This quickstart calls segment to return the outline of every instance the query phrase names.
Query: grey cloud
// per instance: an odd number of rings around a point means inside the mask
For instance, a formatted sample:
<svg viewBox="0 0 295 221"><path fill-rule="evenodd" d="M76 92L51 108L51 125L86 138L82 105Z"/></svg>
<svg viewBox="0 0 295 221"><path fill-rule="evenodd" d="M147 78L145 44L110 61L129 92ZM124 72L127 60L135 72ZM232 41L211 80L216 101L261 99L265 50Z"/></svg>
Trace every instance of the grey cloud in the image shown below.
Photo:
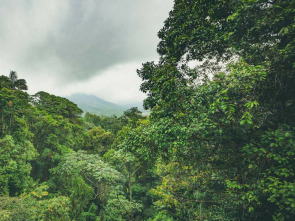
<svg viewBox="0 0 295 221"><path fill-rule="evenodd" d="M65 1L57 0L44 1L40 0L0 1L1 5L0 14L0 47L1 53L5 53L0 59L16 65L16 67L21 67L32 75L42 75L42 71L48 67L46 74L59 78L62 83L65 79L69 81L86 80L113 66L127 62L144 62L156 56L156 45L158 41L156 34L161 27L172 6L172 0L78 0Z"/></svg>

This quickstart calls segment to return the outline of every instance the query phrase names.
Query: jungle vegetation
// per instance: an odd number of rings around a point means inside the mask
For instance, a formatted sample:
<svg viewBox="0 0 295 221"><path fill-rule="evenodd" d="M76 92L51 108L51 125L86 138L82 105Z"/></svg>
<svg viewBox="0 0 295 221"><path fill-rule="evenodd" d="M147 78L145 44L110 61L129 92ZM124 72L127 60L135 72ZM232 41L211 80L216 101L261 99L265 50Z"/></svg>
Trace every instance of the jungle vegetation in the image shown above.
<svg viewBox="0 0 295 221"><path fill-rule="evenodd" d="M143 106L152 112L147 118L136 108L129 109L120 117L107 117L88 113L82 118L82 110L69 100L42 91L30 96L26 91L28 87L24 79L18 79L16 71L0 78L0 220L60 220L95 221L136 220L157 221L212 220L243 221L249 220L282 221L295 220L295 24L295 0L175 0L173 8L158 35L160 39L158 46L159 60L146 62L136 71L143 81L140 90L148 94Z"/></svg>

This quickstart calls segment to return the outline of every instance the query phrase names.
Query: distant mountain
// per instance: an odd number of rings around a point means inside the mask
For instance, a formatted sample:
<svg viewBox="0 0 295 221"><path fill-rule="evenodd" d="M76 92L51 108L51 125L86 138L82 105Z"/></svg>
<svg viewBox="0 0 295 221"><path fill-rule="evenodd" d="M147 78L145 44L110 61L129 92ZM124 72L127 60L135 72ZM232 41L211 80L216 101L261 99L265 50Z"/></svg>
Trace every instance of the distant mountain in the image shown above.
<svg viewBox="0 0 295 221"><path fill-rule="evenodd" d="M132 107L138 107L139 111L143 111L142 104L138 103L122 105L115 104L104 100L93 95L79 94L74 94L66 98L78 105L78 107L82 109L84 113L89 112L95 114L108 116L117 115L115 116L120 116L124 113L123 112Z"/></svg>

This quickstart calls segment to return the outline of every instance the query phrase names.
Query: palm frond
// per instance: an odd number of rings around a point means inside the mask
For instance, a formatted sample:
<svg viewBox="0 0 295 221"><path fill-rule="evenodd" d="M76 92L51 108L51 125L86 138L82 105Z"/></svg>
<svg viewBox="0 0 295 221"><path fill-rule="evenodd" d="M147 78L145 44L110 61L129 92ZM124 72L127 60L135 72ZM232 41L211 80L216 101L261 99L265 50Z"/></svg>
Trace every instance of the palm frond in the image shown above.
<svg viewBox="0 0 295 221"><path fill-rule="evenodd" d="M14 84L17 80L18 76L17 78L17 73L14 71L10 71L9 77L10 81Z"/></svg>

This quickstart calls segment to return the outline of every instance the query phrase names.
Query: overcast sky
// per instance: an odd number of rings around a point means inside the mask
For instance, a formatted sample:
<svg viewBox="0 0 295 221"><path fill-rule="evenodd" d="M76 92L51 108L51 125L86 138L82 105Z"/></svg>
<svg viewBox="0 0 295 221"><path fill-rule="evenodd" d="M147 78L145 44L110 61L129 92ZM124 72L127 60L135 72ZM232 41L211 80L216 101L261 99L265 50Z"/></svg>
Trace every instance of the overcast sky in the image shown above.
<svg viewBox="0 0 295 221"><path fill-rule="evenodd" d="M76 92L96 95L104 99L117 103L129 103L141 101L145 96L139 90L141 79L137 76L136 71L146 61L158 60L156 49L158 41L157 33L161 28L173 5L173 0L0 0L0 75L8 75L10 70L17 71L19 78L26 78L29 88L29 93L33 94L41 90L61 96L67 96Z"/></svg>

